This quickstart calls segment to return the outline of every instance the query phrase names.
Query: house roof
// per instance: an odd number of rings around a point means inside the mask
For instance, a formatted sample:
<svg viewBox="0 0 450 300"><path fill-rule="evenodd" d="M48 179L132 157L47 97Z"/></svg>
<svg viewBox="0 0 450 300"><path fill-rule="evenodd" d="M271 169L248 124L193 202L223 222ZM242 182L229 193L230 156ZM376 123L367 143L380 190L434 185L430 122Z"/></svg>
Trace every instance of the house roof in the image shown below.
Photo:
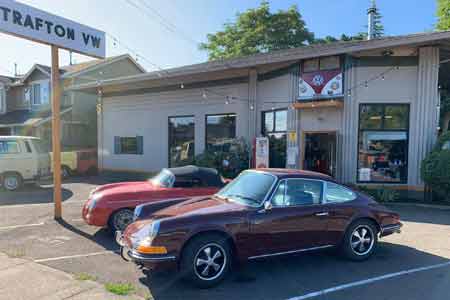
<svg viewBox="0 0 450 300"><path fill-rule="evenodd" d="M0 115L0 127L21 126L36 126L47 120L50 120L51 116L51 110L40 111L20 110L16 110L14 111L10 111L3 115ZM61 115L71 110L71 107L61 107Z"/></svg>
<svg viewBox="0 0 450 300"><path fill-rule="evenodd" d="M409 46L442 45L441 44L450 45L450 31L441 31L439 32L429 32L379 38L370 40L354 41L340 41L327 44L319 44L263 53L242 57L227 59L217 60L196 64L130 76L105 80L101 84L104 88L110 86L121 85L121 88L126 88L129 83L160 81L162 86L167 84L167 79L196 74L203 74L228 70L248 69L271 64L293 62L303 59L325 56L335 55L380 49L389 49L394 47ZM75 86L69 87L70 90L93 90L97 88L97 83L92 82ZM129 86L130 89L134 87Z"/></svg>

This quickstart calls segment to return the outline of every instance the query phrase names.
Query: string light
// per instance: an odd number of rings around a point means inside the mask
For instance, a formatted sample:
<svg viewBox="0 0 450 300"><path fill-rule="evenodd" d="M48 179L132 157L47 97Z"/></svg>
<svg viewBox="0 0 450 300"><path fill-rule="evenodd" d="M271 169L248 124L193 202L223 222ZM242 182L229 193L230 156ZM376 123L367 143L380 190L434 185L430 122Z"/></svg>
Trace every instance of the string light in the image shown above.
<svg viewBox="0 0 450 300"><path fill-rule="evenodd" d="M185 84L181 83L180 88L183 89L184 89L184 85Z"/></svg>

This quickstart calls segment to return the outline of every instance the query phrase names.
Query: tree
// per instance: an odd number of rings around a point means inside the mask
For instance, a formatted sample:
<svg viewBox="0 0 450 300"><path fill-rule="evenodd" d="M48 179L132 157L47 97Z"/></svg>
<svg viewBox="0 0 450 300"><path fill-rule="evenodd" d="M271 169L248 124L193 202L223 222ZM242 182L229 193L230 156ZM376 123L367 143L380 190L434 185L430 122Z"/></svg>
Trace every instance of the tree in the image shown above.
<svg viewBox="0 0 450 300"><path fill-rule="evenodd" d="M437 9L436 14L438 18L438 21L436 25L436 29L439 30L446 30L450 29L450 1L448 0L437 0Z"/></svg>
<svg viewBox="0 0 450 300"><path fill-rule="evenodd" d="M384 27L382 23L382 16L376 4L375 0L372 0L372 7L370 8L374 9L374 28L373 37L375 38L382 37L384 34Z"/></svg>
<svg viewBox="0 0 450 300"><path fill-rule="evenodd" d="M207 36L208 42L200 44L200 49L207 51L210 60L236 57L249 55L259 53L263 53L275 50L300 47L312 43L314 39L313 33L308 30L296 5L291 6L288 10L280 10L275 13L271 13L268 1L263 1L259 7L237 14L235 22L226 23L223 30Z"/></svg>

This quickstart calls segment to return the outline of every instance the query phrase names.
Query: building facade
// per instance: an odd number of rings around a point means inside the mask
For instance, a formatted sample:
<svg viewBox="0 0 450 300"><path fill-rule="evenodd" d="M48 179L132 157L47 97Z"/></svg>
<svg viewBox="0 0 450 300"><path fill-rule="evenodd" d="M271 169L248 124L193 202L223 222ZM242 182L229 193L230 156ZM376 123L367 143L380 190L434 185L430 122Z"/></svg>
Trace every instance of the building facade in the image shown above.
<svg viewBox="0 0 450 300"><path fill-rule="evenodd" d="M107 170L153 171L173 165L184 158L202 153L206 147L218 147L231 139L241 137L251 145L257 136L268 136L270 143L270 166L307 169L327 173L344 182L367 184L391 184L421 188L420 163L436 141L439 121L439 62L447 57L446 43L450 40L450 32L438 32L361 41L343 42L285 50L241 58L212 62L129 77L104 81L100 87L92 83L72 86L68 89L97 95L101 110L98 115L98 145L100 169Z"/></svg>

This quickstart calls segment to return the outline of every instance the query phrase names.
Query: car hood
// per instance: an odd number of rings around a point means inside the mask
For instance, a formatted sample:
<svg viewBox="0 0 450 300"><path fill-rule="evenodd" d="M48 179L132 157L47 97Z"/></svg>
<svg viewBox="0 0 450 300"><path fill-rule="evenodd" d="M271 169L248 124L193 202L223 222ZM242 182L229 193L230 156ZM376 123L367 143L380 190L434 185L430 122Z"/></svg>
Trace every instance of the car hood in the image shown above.
<svg viewBox="0 0 450 300"><path fill-rule="evenodd" d="M145 193L158 190L161 188L147 181L140 181L138 182L126 182L109 184L103 185L96 189L95 192L96 193L102 192L103 196L108 196L124 194L128 194Z"/></svg>
<svg viewBox="0 0 450 300"><path fill-rule="evenodd" d="M209 215L222 214L234 212L239 211L243 211L249 208L245 206L234 202L232 202L213 196L209 197L197 197L180 203L158 211L153 214L151 218L154 220L157 219L179 217L198 215Z"/></svg>

